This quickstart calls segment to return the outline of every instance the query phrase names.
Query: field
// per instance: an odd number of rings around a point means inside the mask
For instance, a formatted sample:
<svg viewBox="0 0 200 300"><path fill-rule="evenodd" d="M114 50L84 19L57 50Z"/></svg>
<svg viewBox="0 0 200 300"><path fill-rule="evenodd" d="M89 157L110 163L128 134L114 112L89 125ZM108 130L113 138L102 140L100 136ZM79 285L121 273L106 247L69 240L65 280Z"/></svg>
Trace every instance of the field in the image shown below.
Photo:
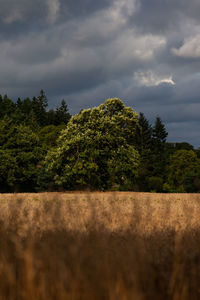
<svg viewBox="0 0 200 300"><path fill-rule="evenodd" d="M76 193L10 194L0 194L0 300L26 299L30 300L45 299L95 300L168 299L200 299L200 194L163 194L119 192L97 193Z"/></svg>

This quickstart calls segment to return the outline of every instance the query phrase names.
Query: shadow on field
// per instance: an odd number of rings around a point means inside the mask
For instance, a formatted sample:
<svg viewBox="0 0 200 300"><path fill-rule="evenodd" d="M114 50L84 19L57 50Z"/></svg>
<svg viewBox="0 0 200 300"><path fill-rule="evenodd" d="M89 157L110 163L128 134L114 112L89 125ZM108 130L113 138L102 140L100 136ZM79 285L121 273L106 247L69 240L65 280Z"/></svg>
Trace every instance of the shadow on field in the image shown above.
<svg viewBox="0 0 200 300"><path fill-rule="evenodd" d="M53 299L84 299L103 300L111 299L115 300L148 299L200 299L200 229L186 229L180 232L170 229L155 231L145 234L134 230L134 223L125 231L110 231L105 226L95 223L95 219L91 218L87 225L87 231L81 232L67 229L61 224L50 230L34 231L31 226L25 235L19 235L19 228L21 224L16 215L17 207L11 215L8 224L1 220L0 233L0 299L11 300L18 299L22 300ZM43 214L46 208L46 213L52 213L50 204L45 204ZM21 204L18 201L15 205L19 208ZM24 211L24 216L28 212Z"/></svg>

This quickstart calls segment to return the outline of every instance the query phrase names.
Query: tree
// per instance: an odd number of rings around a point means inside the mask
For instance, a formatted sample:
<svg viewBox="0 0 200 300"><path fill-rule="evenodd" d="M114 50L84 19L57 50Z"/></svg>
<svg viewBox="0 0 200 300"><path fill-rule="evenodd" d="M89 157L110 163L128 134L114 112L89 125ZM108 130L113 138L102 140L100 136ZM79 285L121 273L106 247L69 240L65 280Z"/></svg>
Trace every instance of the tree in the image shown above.
<svg viewBox="0 0 200 300"><path fill-rule="evenodd" d="M160 116L156 117L155 125L154 125L152 134L154 142L154 145L162 146L166 141L166 139L168 135L168 134L163 123L162 122L160 117L158 117Z"/></svg>
<svg viewBox="0 0 200 300"><path fill-rule="evenodd" d="M136 137L137 139L138 151L139 149L140 154L143 154L145 151L150 149L151 148L152 140L152 129L151 125L150 125L148 120L145 118L144 114L140 112L139 117L139 126L137 129Z"/></svg>
<svg viewBox="0 0 200 300"><path fill-rule="evenodd" d="M71 115L69 114L67 105L64 99L63 99L59 108L58 106L55 113L55 125L65 124L69 123L68 122L71 117Z"/></svg>
<svg viewBox="0 0 200 300"><path fill-rule="evenodd" d="M152 142L151 161L151 168L152 176L155 176L160 177L164 179L165 177L165 171L167 159L166 148L166 139L168 135L168 134L163 123L162 122L160 117L157 117L155 123L153 127L152 136Z"/></svg>
<svg viewBox="0 0 200 300"><path fill-rule="evenodd" d="M59 125L57 126L53 125L49 125L44 127L39 131L39 137L40 143L42 147L48 149L52 147L56 146L56 141L60 134L62 130L66 128L66 126L64 125Z"/></svg>
<svg viewBox="0 0 200 300"><path fill-rule="evenodd" d="M38 103L40 103L40 106L45 110L46 109L48 105L48 101L46 97L45 93L42 89L40 92L40 95L36 98L38 99Z"/></svg>
<svg viewBox="0 0 200 300"><path fill-rule="evenodd" d="M134 146L136 129L138 125L138 117L134 110L125 106L121 100L115 98L106 100L105 103L95 108L82 110L79 114L72 117L58 139L57 146L49 151L45 160L45 172L49 174L49 178L59 186L63 186L66 189L86 188L97 189L108 189L115 185L123 186L125 188L131 188L136 177L139 164L139 155Z"/></svg>
<svg viewBox="0 0 200 300"><path fill-rule="evenodd" d="M56 113L54 109L51 109L47 111L47 126L50 125L55 125L56 123Z"/></svg>
<svg viewBox="0 0 200 300"><path fill-rule="evenodd" d="M163 188L163 182L162 178L158 177L154 177L156 176L152 177L149 177L148 180L148 186L150 191L157 192L162 192Z"/></svg>
<svg viewBox="0 0 200 300"><path fill-rule="evenodd" d="M0 96L0 118L1 120L4 116L8 115L6 116L11 116L15 111L16 106L11 99L10 100L6 94L4 97Z"/></svg>
<svg viewBox="0 0 200 300"><path fill-rule="evenodd" d="M191 191L189 192L195 191L196 187L198 190L197 184L199 184L198 180L200 177L200 160L197 156L195 152L191 150L177 150L170 158L170 164L168 168L168 183L174 191Z"/></svg>
<svg viewBox="0 0 200 300"><path fill-rule="evenodd" d="M148 191L149 189L149 178L151 175L151 154L152 148L151 150L152 142L152 128L148 121L145 117L143 113L139 113L139 127L137 127L136 136L137 146L137 150L138 148L141 158L141 163L139 169L139 174L137 180L138 191L139 190L144 191Z"/></svg>
<svg viewBox="0 0 200 300"><path fill-rule="evenodd" d="M25 116L27 116L31 113L32 109L32 102L30 98L25 98L25 99L21 101L21 104L18 100L17 102L17 106L22 112Z"/></svg>
<svg viewBox="0 0 200 300"><path fill-rule="evenodd" d="M194 147L190 144L186 142L178 142L180 143L175 143L175 149L178 150L194 150Z"/></svg>
<svg viewBox="0 0 200 300"><path fill-rule="evenodd" d="M40 149L38 136L27 126L13 124L8 119L0 121L0 188L3 192L6 188L11 191L27 191L34 190L36 185L37 179L37 175L38 171L37 166L42 157L41 149Z"/></svg>
<svg viewBox="0 0 200 300"><path fill-rule="evenodd" d="M40 94L37 98L35 97L33 97L32 104L32 109L35 115L37 122L41 127L47 125L47 114L46 109L48 105L48 101L45 94L43 90L42 91L41 89Z"/></svg>

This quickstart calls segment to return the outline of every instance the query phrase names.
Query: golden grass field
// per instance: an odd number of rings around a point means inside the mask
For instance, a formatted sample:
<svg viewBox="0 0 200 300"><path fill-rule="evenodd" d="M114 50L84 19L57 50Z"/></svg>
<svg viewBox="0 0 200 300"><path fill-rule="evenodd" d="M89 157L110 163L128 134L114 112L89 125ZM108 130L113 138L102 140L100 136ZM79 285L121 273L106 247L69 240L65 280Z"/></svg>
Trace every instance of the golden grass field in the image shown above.
<svg viewBox="0 0 200 300"><path fill-rule="evenodd" d="M0 194L0 299L5 300L15 299L30 300L45 299L95 300L168 299L200 299L200 194L165 194L122 192L91 193L77 192L73 193L10 194Z"/></svg>

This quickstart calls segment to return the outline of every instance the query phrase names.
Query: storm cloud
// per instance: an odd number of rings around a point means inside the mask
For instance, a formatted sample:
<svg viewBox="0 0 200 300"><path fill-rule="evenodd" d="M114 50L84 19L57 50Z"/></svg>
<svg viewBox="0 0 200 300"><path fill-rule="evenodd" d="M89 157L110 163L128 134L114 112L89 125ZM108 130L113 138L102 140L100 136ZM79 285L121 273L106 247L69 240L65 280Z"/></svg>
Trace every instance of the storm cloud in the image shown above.
<svg viewBox="0 0 200 300"><path fill-rule="evenodd" d="M200 22L199 18L200 2L195 0L100 0L65 0L20 0L16 1L8 0L0 0L0 94L6 94L13 98L37 95L40 89L44 89L49 100L49 107L55 107L63 97L67 102L71 113L77 113L83 108L97 106L107 98L118 97L138 112L142 111L152 123L159 114L169 131L169 141L184 141L191 142L196 148L200 146L199 121L200 101Z"/></svg>

